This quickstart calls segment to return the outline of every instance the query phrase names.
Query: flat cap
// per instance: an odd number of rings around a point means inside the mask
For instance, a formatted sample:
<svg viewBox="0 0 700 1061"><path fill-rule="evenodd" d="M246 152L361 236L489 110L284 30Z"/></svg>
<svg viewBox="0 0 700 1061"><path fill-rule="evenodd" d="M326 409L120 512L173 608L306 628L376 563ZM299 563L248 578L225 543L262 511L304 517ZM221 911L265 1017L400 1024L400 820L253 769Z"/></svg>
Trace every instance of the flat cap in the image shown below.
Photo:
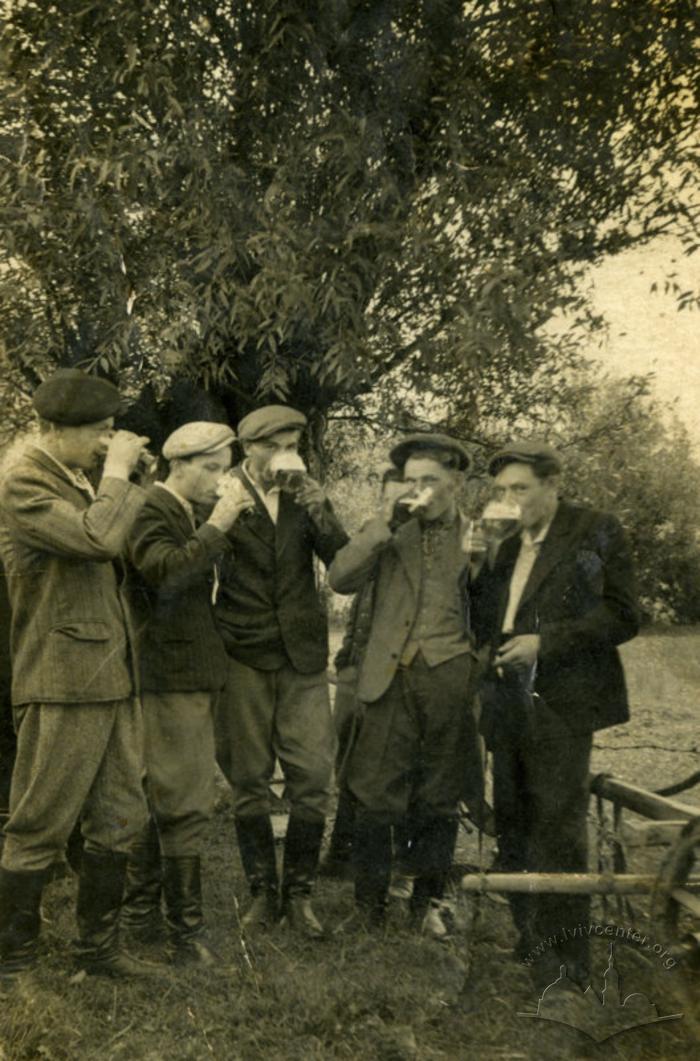
<svg viewBox="0 0 700 1061"><path fill-rule="evenodd" d="M541 440L516 440L499 450L489 461L488 470L491 476L497 475L504 466L510 463L518 463L533 464L544 460L551 462L552 470L557 472L561 470L561 459L555 450L548 444Z"/></svg>
<svg viewBox="0 0 700 1061"><path fill-rule="evenodd" d="M302 430L306 425L307 419L304 414L290 407L282 405L266 405L248 414L242 418L238 425L238 436L241 442L252 442L268 437L280 431L295 429Z"/></svg>
<svg viewBox="0 0 700 1061"><path fill-rule="evenodd" d="M226 446L230 446L235 438L234 432L228 425L219 422L199 421L192 421L181 426L169 435L162 447L162 454L165 459L169 460L213 453Z"/></svg>
<svg viewBox="0 0 700 1061"><path fill-rule="evenodd" d="M108 381L74 368L61 368L40 384L33 395L33 404L38 415L47 421L65 425L76 426L97 422L113 416L120 410L121 400L118 389Z"/></svg>
<svg viewBox="0 0 700 1061"><path fill-rule="evenodd" d="M431 450L439 450L457 456L459 470L465 471L471 466L471 459L465 447L458 441L447 435L436 433L419 433L408 435L392 447L389 454L392 461L402 470L406 462L412 456L420 456L422 451Z"/></svg>

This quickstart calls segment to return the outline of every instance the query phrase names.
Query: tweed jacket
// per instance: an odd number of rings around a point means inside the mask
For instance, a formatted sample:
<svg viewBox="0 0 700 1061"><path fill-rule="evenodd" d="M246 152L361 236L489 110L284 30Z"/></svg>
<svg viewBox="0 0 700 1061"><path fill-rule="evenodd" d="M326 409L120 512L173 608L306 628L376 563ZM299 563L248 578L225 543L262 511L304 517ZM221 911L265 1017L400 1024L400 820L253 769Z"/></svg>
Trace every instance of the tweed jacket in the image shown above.
<svg viewBox="0 0 700 1061"><path fill-rule="evenodd" d="M581 505L561 501L523 592L514 620L513 635L538 634L541 640L533 690L568 723L573 732L584 733L628 720L629 714L624 674L616 646L636 636L639 626L632 561L624 531L615 517ZM479 642L496 651L506 609L511 577L521 542L518 535L501 544L492 571L484 566L472 588L473 616Z"/></svg>
<svg viewBox="0 0 700 1061"><path fill-rule="evenodd" d="M273 670L289 662L299 673L308 674L325 670L328 660L328 627L326 610L316 582L314 556L329 566L336 552L348 539L329 502L315 519L286 492L280 494L277 524L273 520L239 464L234 470L254 499L255 507L237 519L229 534L232 547L223 564L216 614L228 653L241 662L260 670Z"/></svg>
<svg viewBox="0 0 700 1061"><path fill-rule="evenodd" d="M12 670L11 666L10 643L11 612L5 572L0 561L0 712L4 709L5 704L11 704L11 678Z"/></svg>
<svg viewBox="0 0 700 1061"><path fill-rule="evenodd" d="M330 585L337 592L346 594L359 591L367 579L374 579L374 602L369 637L360 668L358 687L358 699L367 704L378 700L388 688L396 673L400 659L414 625L418 610L422 560L420 526L418 520L413 519L399 527L394 534L383 520L375 518L368 521L346 546L337 553L329 572ZM465 641L471 642L469 617L468 576L465 557L465 566L459 579L459 587L462 605Z"/></svg>
<svg viewBox="0 0 700 1061"><path fill-rule="evenodd" d="M141 690L162 692L215 691L222 687L225 679L227 656L213 616L212 595L214 564L231 548L227 535L206 522L195 530L182 504L168 491L155 484L150 488L146 502L136 518L127 541L125 589L132 615Z"/></svg>
<svg viewBox="0 0 700 1061"><path fill-rule="evenodd" d="M145 499L145 492L134 484L111 477L102 479L95 499L72 482L58 463L42 450L32 447L8 473L0 489L0 550L5 567L12 610L11 641L13 669L12 697L14 706L26 703L87 703L122 699L132 692L126 619L120 596L114 560L118 558L131 525Z"/></svg>

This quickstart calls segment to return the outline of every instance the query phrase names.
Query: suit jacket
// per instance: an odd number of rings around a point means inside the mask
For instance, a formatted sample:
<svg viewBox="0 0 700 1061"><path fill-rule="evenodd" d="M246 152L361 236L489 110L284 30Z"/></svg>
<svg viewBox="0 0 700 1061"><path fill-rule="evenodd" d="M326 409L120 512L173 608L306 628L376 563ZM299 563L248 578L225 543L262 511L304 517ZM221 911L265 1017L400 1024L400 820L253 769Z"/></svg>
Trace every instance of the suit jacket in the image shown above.
<svg viewBox="0 0 700 1061"><path fill-rule="evenodd" d="M561 501L525 587L515 617L513 634L539 634L541 641L533 690L570 725L572 731L583 733L626 721L629 716L624 674L616 646L636 636L639 626L632 561L625 535L616 517L582 506ZM500 548L492 571L484 566L472 588L473 617L479 643L490 645L493 653L500 640L512 572L520 547L520 536L506 540Z"/></svg>
<svg viewBox="0 0 700 1061"><path fill-rule="evenodd" d="M131 525L145 499L145 492L135 485L115 478L103 478L95 500L71 481L59 465L40 449L31 448L8 473L0 489L0 550L6 570L12 612L11 643L13 662L12 698L15 705L32 702L98 702L125 698L132 693L126 618L120 597L114 560L118 558Z"/></svg>
<svg viewBox="0 0 700 1061"><path fill-rule="evenodd" d="M266 508L239 466L234 470L255 500L255 508L238 518L229 534L232 550L223 563L216 614L228 653L249 666L264 670L276 669L289 661L299 673L315 673L324 669L328 661L328 628L326 610L317 588L313 556L318 556L328 567L336 552L349 539L329 504L314 518L287 493L281 492L277 524L273 522Z"/></svg>
<svg viewBox="0 0 700 1061"><path fill-rule="evenodd" d="M374 579L374 604L369 638L360 667L358 697L362 702L372 703L386 692L397 671L400 659L414 625L418 610L422 563L420 523L413 519L399 527L394 535L383 520L377 518L369 520L346 546L337 553L329 572L330 585L338 593L356 593L368 579ZM465 640L470 641L469 605L466 560L465 567L460 578Z"/></svg>
<svg viewBox="0 0 700 1061"><path fill-rule="evenodd" d="M214 617L211 599L215 563L231 548L227 535L205 522L195 531L186 511L177 498L160 486L154 485L130 532L126 547L127 573L125 588L133 619L140 684L143 691L176 692L218 690L224 685L227 657Z"/></svg>

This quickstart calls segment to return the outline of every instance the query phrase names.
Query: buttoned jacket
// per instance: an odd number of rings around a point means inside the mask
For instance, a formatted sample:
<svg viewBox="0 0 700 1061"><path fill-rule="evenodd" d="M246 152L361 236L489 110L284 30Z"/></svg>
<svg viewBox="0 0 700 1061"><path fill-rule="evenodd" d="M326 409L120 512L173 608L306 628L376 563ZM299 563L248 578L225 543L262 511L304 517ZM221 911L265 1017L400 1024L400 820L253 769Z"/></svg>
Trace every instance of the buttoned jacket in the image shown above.
<svg viewBox="0 0 700 1061"><path fill-rule="evenodd" d="M212 600L215 566L231 547L227 535L206 521L196 529L183 505L171 492L155 484L149 490L146 502L136 518L127 541L125 587L133 622L140 686L145 691L169 692L215 691L223 687L226 671L226 653L214 618Z"/></svg>
<svg viewBox="0 0 700 1061"><path fill-rule="evenodd" d="M32 446L7 474L0 489L0 544L12 610L11 643L13 670L12 693L14 705L33 702L87 703L122 699L132 692L126 616L120 596L116 561L124 546L126 536L146 497L142 488L117 478L103 478L95 499L73 482L59 464L41 450Z"/></svg>
<svg viewBox="0 0 700 1061"><path fill-rule="evenodd" d="M635 636L639 628L632 560L624 531L614 516L580 505L561 501L520 598L513 626L513 635L538 634L541 640L535 673L534 691L577 732L586 732L626 721L630 714L623 670L617 646ZM491 571L485 565L472 587L473 619L480 644L489 645L493 656L497 648L507 606L510 582L520 547L519 535L502 543Z"/></svg>
<svg viewBox="0 0 700 1061"><path fill-rule="evenodd" d="M375 518L368 521L352 539L336 555L329 572L330 585L337 592L345 594L357 592L370 579L374 581L373 609L370 633L360 668L358 684L358 697L362 702L371 703L379 699L391 684L418 614L422 570L421 529L418 519L411 519L393 533L382 519ZM457 581L461 600L464 640L470 643L469 596L466 565Z"/></svg>
<svg viewBox="0 0 700 1061"><path fill-rule="evenodd" d="M223 565L216 614L228 653L239 661L257 669L273 670L289 662L300 674L316 673L326 668L328 660L328 628L327 613L314 565L315 556L328 566L339 548L349 539L328 501L314 517L285 491L280 494L277 522L273 522L264 504L239 465L234 470L254 500L254 507L239 517L228 534L232 548Z"/></svg>

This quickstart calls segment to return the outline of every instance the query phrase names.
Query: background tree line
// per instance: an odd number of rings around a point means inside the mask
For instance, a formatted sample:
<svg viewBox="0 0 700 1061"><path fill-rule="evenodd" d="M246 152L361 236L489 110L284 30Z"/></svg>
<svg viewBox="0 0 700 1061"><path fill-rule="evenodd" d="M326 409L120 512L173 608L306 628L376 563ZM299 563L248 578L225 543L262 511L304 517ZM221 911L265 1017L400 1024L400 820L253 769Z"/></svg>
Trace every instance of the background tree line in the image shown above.
<svg viewBox="0 0 700 1061"><path fill-rule="evenodd" d="M673 230L691 253L697 245L697 68L693 49L700 15L692 0L464 0L250 0L224 6L216 0L116 0L110 5L84 0L9 0L3 33L0 117L0 342L4 364L0 396L10 430L25 420L27 394L53 364L76 364L118 380L133 400L126 422L159 441L192 415L238 418L264 400L285 400L307 411L312 425L311 456L321 469L330 467L339 423L373 425L380 433L412 426L418 419L444 423L479 449L518 428L568 436L551 423L560 396L590 394L589 419L619 412L586 384L579 351L601 325L589 304L580 277L600 258ZM695 302L693 292L678 292L685 307Z"/></svg>

